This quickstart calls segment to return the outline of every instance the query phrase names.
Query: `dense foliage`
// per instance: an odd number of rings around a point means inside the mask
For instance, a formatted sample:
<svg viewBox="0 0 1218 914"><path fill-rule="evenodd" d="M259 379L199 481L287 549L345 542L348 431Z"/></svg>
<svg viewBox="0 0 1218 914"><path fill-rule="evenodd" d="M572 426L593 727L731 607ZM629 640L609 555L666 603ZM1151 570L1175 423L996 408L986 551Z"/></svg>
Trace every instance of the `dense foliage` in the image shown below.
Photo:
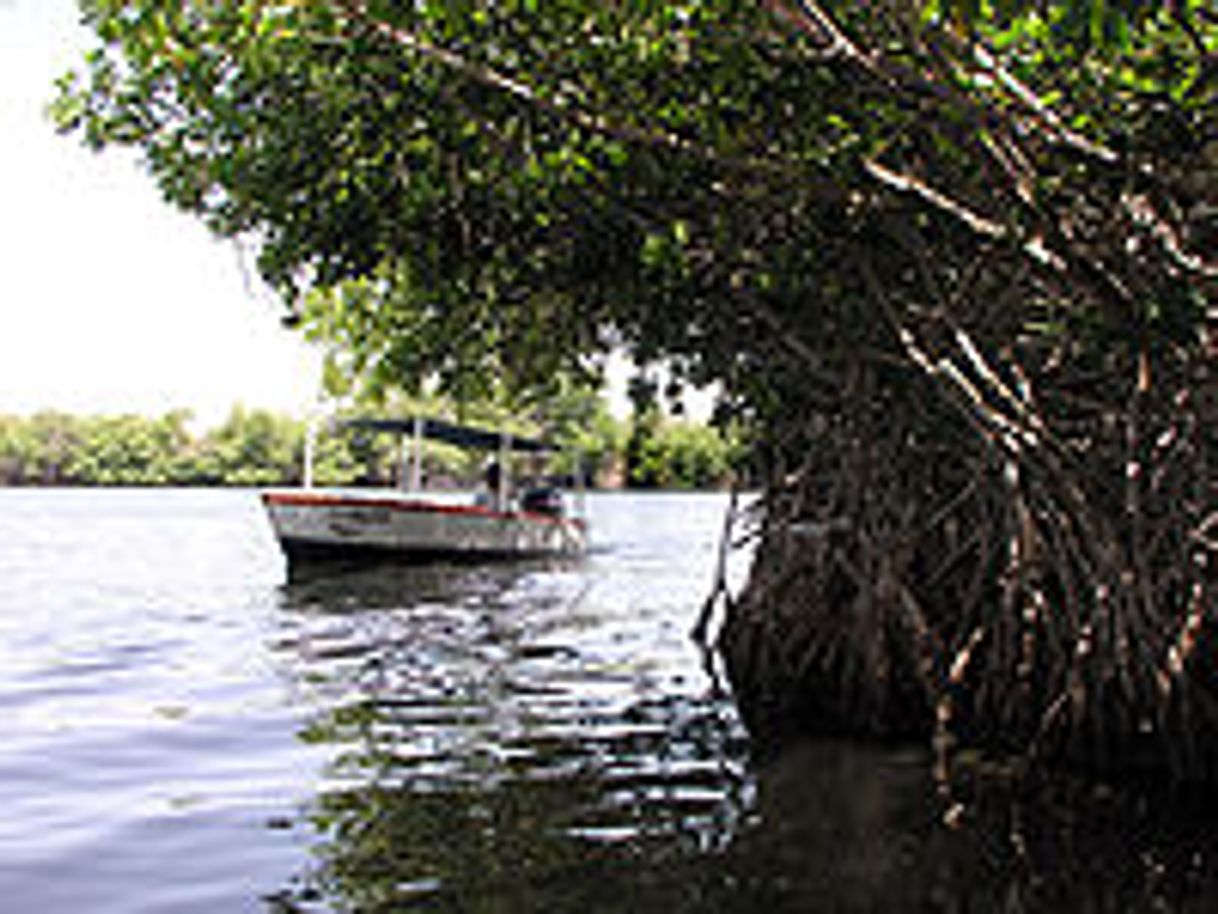
<svg viewBox="0 0 1218 914"><path fill-rule="evenodd" d="M200 434L191 432L188 413L181 411L154 418L135 415L76 416L46 411L26 417L0 416L0 486L62 485L67 486L249 486L300 483L307 430L304 422L270 412L237 408L218 426ZM738 449L732 440L706 425L668 420L650 423L639 436L647 455L644 470L627 465L626 443L633 438L631 421L611 418L602 401L592 398L593 418L585 425L555 428L559 439L570 448L541 470L569 477L582 470L592 485L633 485L674 489L714 488L726 485L737 467ZM394 484L400 469L399 445L388 437L357 434L329 426L318 433L314 455L315 482L319 484ZM427 475L434 485L474 485L482 477L484 455L439 445L429 445L424 458Z"/></svg>
<svg viewBox="0 0 1218 914"><path fill-rule="evenodd" d="M1041 333L1079 327L1106 334L1146 320L1186 335L1202 305L1186 287L1141 289L1127 265L1090 263L1104 218L1121 218L1129 238L1146 238L1139 257L1174 257L1184 270L1206 239L1177 225L1191 213L1165 204L1166 183L1200 177L1150 167L1154 156L1190 153L1194 172L1215 167L1204 125L1212 97L1212 15L1203 3L1002 3L1002 16L977 3L810 4L513 2L404 4L355 0L309 3L86 0L81 6L101 41L85 75L66 82L57 112L92 142L137 144L168 199L199 214L218 232L251 240L265 276L302 310L308 328L388 384L416 386L437 375L459 392L500 378L541 386L619 342L646 358L664 353L701 378L728 379L740 393L779 389L784 365L811 379L797 340L805 323L838 335L837 305L861 294L855 247L877 241L894 209L921 209L941 226L1089 294L1076 308L1045 303ZM1084 188L1093 179L1119 185L1120 212L1094 211L1102 199ZM873 252L882 281L907 268ZM901 251L916 243L891 224L887 240ZM954 23L971 16L982 43ZM1043 172L1043 153L1069 160ZM1055 218L1068 199L1074 226Z"/></svg>
<svg viewBox="0 0 1218 914"><path fill-rule="evenodd" d="M1218 19L1209 0L1004 0L673 2L204 2L88 0L81 5L101 41L84 74L65 83L57 111L92 142L138 145L168 199L258 248L261 269L308 331L331 345L338 374L413 390L435 382L462 396L496 383L541 390L595 368L608 348L621 345L643 363L662 357L677 376L722 383L727 408L749 421L771 468L757 565L743 603L730 608L724 646L738 694L758 730L795 718L802 725L929 731L1106 765L1130 759L1189 778L1218 770L1215 678L1197 658L1214 636L1215 355L1218 218Z"/></svg>
<svg viewBox="0 0 1218 914"><path fill-rule="evenodd" d="M135 415L78 416L43 411L28 417L0 416L0 485L248 485L299 480L304 427L298 422L263 411L235 408L223 424L200 437L189 431L189 414L182 410L154 418Z"/></svg>

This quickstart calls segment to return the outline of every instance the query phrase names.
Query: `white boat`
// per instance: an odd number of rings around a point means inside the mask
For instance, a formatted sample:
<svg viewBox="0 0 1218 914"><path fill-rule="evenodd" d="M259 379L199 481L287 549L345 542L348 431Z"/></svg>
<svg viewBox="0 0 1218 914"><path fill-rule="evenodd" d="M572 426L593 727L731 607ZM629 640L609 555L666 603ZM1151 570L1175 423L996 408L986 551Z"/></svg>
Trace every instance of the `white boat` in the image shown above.
<svg viewBox="0 0 1218 914"><path fill-rule="evenodd" d="M588 528L583 517L569 511L565 496L550 486L526 489L518 499L511 493L508 469L513 454L540 453L557 449L546 442L429 419L361 419L346 424L352 427L412 436L414 444L409 471L401 473L407 486L403 490L333 489L312 487L311 456L306 454L305 487L263 491L262 499L278 541L291 562L330 558L381 558L407 562L474 561L575 556L586 550ZM424 438L496 453L498 457L492 487L474 497L421 492L421 446Z"/></svg>

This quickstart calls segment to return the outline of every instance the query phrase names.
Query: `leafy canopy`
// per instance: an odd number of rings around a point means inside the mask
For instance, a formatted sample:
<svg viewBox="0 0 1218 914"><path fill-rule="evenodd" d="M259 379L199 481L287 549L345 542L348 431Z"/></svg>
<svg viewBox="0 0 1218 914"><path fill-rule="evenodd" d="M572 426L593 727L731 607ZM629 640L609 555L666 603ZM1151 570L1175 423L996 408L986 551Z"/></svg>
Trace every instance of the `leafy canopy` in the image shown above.
<svg viewBox="0 0 1218 914"><path fill-rule="evenodd" d="M266 0L80 0L98 42L81 72L64 78L55 112L90 144L137 146L167 199L256 248L259 268L309 334L331 344L336 374L416 391L434 378L446 392L474 396L501 379L514 388L545 390L564 374L594 373L607 350L622 345L643 362L663 357L695 382L718 380L763 413L813 390L827 354L857 338L877 315L860 310L859 253L887 243L895 218L933 235L934 257L957 278L984 245L1049 278L1039 333L1082 332L1101 338L1156 319L1178 336L1193 333L1205 310L1195 282L1204 238L1180 228L1194 202L1213 197L1217 23L1207 0L1155 3L1142 0L933 0L883 3L803 2L512 0L270 2ZM1117 248L1138 233L1157 239L1156 282L1097 275L1092 188L1107 181L1142 215L1118 230ZM882 285L907 286L907 266L879 264ZM1164 182L1192 182L1182 198Z"/></svg>

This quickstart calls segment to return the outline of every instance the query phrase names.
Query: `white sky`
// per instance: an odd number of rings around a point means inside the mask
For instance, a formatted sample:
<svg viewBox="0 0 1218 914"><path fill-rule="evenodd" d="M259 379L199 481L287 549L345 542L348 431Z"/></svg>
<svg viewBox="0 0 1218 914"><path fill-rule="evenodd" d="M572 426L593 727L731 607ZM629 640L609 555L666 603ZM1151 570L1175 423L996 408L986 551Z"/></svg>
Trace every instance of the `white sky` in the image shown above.
<svg viewBox="0 0 1218 914"><path fill-rule="evenodd" d="M283 311L231 242L215 241L196 219L167 205L131 153L117 148L95 155L73 138L57 135L45 113L57 77L76 66L89 37L79 24L76 0L0 0L0 415L51 408L78 413L157 413L189 408L203 426L215 425L237 403L303 415L315 405L318 388L318 355L278 322ZM615 412L625 415L625 367L616 360L611 371L610 400ZM711 394L690 395L693 415L708 413Z"/></svg>
<svg viewBox="0 0 1218 914"><path fill-rule="evenodd" d="M0 0L0 414L52 408L75 412L138 412L155 414L188 407L202 424L214 424L236 403L303 414L313 401L317 386L316 356L296 336L280 327L278 302L243 263L232 243L214 241L197 221L163 203L151 179L141 172L130 155L114 149L95 156L73 138L56 135L44 113L56 77L75 64L85 40L74 0Z"/></svg>

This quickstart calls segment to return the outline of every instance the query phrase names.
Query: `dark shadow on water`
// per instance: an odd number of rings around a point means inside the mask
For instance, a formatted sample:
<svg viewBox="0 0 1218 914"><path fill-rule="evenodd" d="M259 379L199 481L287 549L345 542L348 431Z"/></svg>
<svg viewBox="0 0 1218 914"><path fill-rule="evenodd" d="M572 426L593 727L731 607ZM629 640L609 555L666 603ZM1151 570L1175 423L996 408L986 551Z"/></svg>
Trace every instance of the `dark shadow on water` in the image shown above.
<svg viewBox="0 0 1218 914"><path fill-rule="evenodd" d="M310 845L309 871L276 901L276 910L357 911L804 912L1002 912L1010 914L1109 914L1218 911L1218 835L1212 805L1184 806L1060 781L1029 794L1015 792L999 768L975 762L945 799L936 789L924 751L819 740L794 747L775 758L754 759L730 703L709 689L676 689L654 671L667 654L619 649L633 617L602 593L581 604L581 578L551 564L345 568L290 581L281 588L282 630L270 650L308 712L298 737L326 753L324 780L298 826Z"/></svg>
<svg viewBox="0 0 1218 914"><path fill-rule="evenodd" d="M714 910L920 911L1103 914L1123 912L1198 912L1218 909L1218 839L1211 828L1179 804L1062 780L1019 791L996 767L957 785L952 797L940 797L931 778L929 760L923 753L820 741L799 747L758 771L755 825L738 835L711 885Z"/></svg>
<svg viewBox="0 0 1218 914"><path fill-rule="evenodd" d="M1010 914L1122 914L1126 912L1200 912L1218 909L1218 837L1205 822L1173 808L1087 787L1016 797L1001 778L966 786L950 802L937 794L924 752L829 742L808 743L761 765L749 762L747 743L725 707L705 698L647 699L616 708L545 692L546 685L506 681L499 672L475 688L417 690L357 699L316 716L301 738L336 749L327 787L308 811L316 861L307 895L326 900L328 910L546 911L897 912L1006 912ZM957 799L964 809L949 828L945 814ZM519 663L540 660L524 650Z"/></svg>
<svg viewBox="0 0 1218 914"><path fill-rule="evenodd" d="M1016 823L1009 803L983 807L957 828L947 828L926 781L924 759L822 744L808 748L782 766L730 784L709 775L700 795L688 778L638 770L628 776L584 756L584 771L550 779L502 772L478 785L438 785L416 780L391 754L361 757L377 777L321 797L312 818L321 840L312 893L344 910L533 911L910 912L974 912L1104 914L1213 911L1216 897L1213 835L1098 802L1046 810L1022 807ZM617 758L638 757L639 744L603 745ZM687 748L702 737L687 732L669 739L669 751Z"/></svg>
<svg viewBox="0 0 1218 914"><path fill-rule="evenodd" d="M410 703L367 702L316 722L309 735L348 748L331 774L344 785L320 795L311 815L319 863L310 892L344 910L379 911L406 907L458 911L673 910L685 890L667 880L668 867L724 851L751 805L750 784L736 764L743 748L713 710L684 702L646 703L613 720L588 718L513 730L474 712L420 707ZM460 717L470 729L487 728L483 738L452 744L440 755L425 734L437 725L450 736Z"/></svg>

